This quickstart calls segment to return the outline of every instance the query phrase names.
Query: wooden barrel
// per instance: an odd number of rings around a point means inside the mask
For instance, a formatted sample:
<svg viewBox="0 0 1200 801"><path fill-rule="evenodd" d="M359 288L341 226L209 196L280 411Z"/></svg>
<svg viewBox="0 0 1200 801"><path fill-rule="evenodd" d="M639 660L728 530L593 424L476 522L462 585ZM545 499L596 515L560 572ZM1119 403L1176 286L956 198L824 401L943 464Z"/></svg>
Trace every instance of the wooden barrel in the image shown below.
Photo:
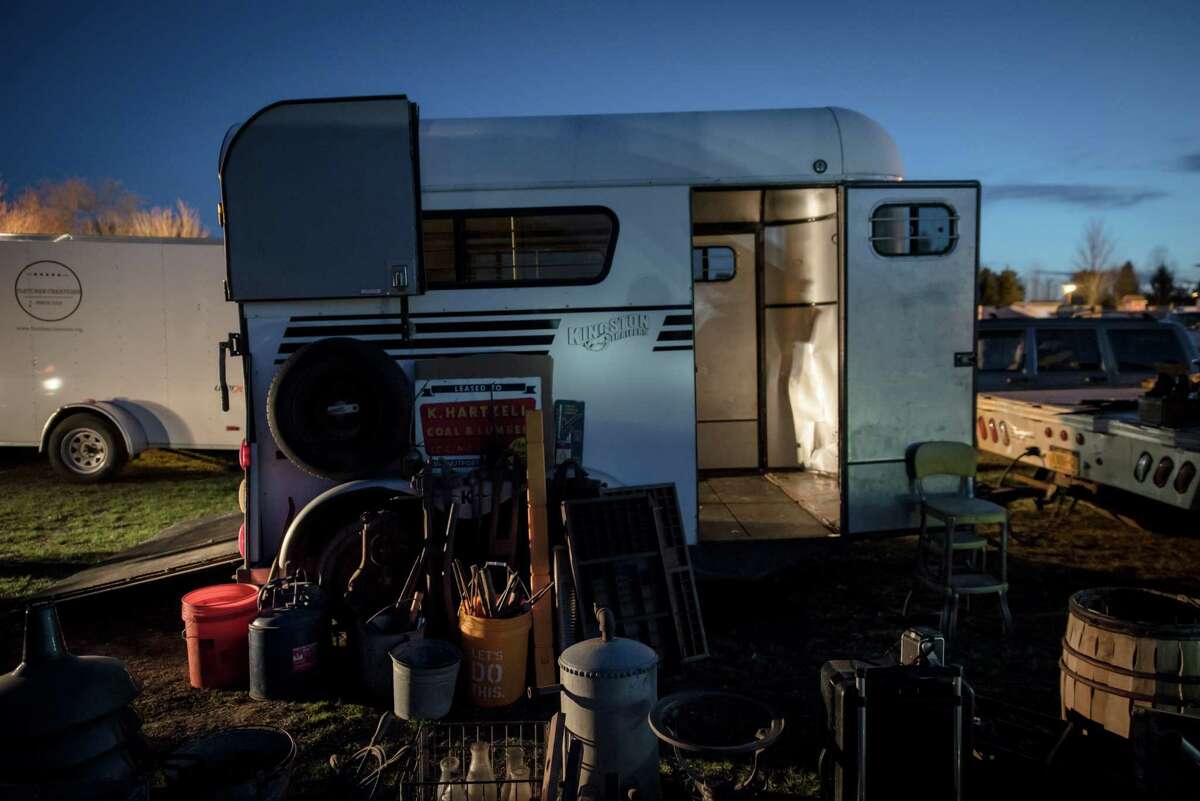
<svg viewBox="0 0 1200 801"><path fill-rule="evenodd" d="M1099 588L1081 591L1072 596L1066 634L1062 643L1060 683L1062 713L1065 720L1071 712L1125 738L1129 738L1131 713L1135 707L1149 707L1200 716L1200 600L1151 590L1128 588Z"/></svg>

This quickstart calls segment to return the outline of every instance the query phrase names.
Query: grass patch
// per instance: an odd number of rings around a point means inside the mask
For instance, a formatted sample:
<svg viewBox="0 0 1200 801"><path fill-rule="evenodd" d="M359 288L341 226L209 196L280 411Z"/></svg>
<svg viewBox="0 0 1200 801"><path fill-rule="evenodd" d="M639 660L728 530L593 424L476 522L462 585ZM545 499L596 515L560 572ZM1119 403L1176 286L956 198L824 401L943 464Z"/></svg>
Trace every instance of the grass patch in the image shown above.
<svg viewBox="0 0 1200 801"><path fill-rule="evenodd" d="M241 477L234 454L206 457L151 449L129 464L116 481L94 485L81 485L64 482L53 473L46 460L30 453L9 452L0 465L0 495L5 499L0 508L0 600L10 600L42 589L54 581L148 539L163 528L179 522L237 509L236 490Z"/></svg>

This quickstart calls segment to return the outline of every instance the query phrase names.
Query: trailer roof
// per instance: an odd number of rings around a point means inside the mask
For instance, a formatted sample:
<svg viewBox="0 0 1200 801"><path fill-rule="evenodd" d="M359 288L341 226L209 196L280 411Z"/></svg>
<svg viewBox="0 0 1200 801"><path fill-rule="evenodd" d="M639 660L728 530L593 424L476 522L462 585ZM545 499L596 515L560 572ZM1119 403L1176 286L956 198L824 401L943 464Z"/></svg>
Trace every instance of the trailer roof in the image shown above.
<svg viewBox="0 0 1200 801"><path fill-rule="evenodd" d="M421 120L420 133L422 191L431 192L583 186L788 184L854 179L902 179L903 167L896 144L878 123L855 111L833 107L818 108L561 116L443 119ZM818 172L818 160L825 163L824 172Z"/></svg>

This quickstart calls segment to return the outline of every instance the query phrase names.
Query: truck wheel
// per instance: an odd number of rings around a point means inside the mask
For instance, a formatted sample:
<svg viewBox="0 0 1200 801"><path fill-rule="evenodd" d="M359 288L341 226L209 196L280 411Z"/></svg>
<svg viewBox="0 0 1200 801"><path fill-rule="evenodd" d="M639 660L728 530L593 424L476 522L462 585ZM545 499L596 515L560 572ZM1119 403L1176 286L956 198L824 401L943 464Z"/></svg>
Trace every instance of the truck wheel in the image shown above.
<svg viewBox="0 0 1200 801"><path fill-rule="evenodd" d="M54 427L48 441L48 458L53 469L63 478L78 483L97 483L108 480L117 474L128 460L128 454L119 432L111 422L101 416L85 412L67 416Z"/></svg>
<svg viewBox="0 0 1200 801"><path fill-rule="evenodd" d="M410 381L393 358L372 343L350 338L329 338L309 343L292 355L274 377L267 395L268 425L281 451L298 467L314 476L343 481L373 476L404 455L408 446L413 398Z"/></svg>

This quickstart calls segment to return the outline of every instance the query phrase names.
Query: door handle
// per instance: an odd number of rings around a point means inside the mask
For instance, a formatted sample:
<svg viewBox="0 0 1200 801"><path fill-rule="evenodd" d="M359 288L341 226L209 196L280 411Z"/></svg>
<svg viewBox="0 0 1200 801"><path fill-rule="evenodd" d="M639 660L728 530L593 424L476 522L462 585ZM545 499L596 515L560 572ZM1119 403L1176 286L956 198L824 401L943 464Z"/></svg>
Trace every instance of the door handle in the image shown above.
<svg viewBox="0 0 1200 801"><path fill-rule="evenodd" d="M218 343L218 372L222 411L227 412L230 408L226 366L226 359L227 355L241 356L240 343L240 334L231 332L226 340Z"/></svg>

